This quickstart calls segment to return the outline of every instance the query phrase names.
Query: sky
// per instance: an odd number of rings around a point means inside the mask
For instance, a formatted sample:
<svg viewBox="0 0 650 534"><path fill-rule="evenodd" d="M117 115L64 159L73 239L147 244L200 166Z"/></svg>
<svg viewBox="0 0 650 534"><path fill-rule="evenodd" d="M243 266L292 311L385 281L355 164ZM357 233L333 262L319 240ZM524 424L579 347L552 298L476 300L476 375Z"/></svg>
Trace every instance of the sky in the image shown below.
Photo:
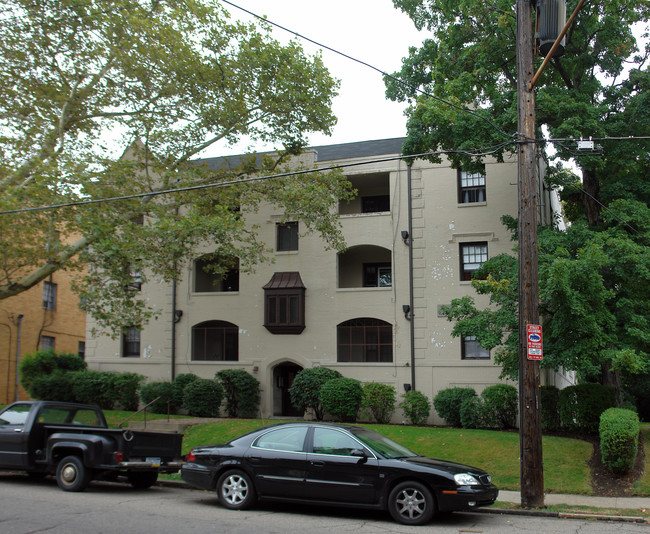
<svg viewBox="0 0 650 534"><path fill-rule="evenodd" d="M401 68L402 58L408 55L409 46L419 46L426 37L426 32L418 32L409 17L393 7L392 0L330 0L323 2L307 0L231 0L234 4L302 35L388 73L393 73ZM327 50L322 51L323 62L333 76L341 81L339 96L333 100L333 111L338 120L331 136L312 134L309 138L309 145L313 146L400 137L406 135L405 105L386 100L384 83L379 72ZM234 146L220 145L212 148L210 156L245 153L249 147L257 151L270 150L272 146L243 142ZM249 21L253 18L239 9L226 5L233 19ZM294 36L285 31L275 28L272 35L281 42L286 42ZM312 54L319 50L314 44L299 39L307 53Z"/></svg>

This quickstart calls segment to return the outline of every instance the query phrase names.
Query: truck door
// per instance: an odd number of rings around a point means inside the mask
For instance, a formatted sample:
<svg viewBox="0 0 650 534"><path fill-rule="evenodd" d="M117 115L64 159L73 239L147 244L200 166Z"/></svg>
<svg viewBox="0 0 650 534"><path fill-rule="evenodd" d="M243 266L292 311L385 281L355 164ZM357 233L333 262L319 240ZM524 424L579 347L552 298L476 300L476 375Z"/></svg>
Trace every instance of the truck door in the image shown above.
<svg viewBox="0 0 650 534"><path fill-rule="evenodd" d="M28 442L29 432L26 432L25 425L30 411L31 405L18 403L10 406L0 413L0 467L16 469L20 469L28 467Z"/></svg>

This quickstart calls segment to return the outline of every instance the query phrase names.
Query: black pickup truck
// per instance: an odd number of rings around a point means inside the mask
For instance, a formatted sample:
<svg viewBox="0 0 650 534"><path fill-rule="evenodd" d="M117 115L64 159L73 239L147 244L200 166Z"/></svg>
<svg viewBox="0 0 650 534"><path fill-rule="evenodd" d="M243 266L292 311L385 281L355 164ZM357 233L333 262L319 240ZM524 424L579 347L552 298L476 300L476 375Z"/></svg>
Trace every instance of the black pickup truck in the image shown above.
<svg viewBox="0 0 650 534"><path fill-rule="evenodd" d="M125 476L129 483L136 488L148 488L156 482L159 473L177 472L182 465L181 450L182 435L115 429L109 429L102 410L95 406L79 404L42 401L25 401L13 403L0 412L0 469L25 471L31 476L37 477L54 474L60 488L66 491L83 491L93 479L117 480L119 476Z"/></svg>

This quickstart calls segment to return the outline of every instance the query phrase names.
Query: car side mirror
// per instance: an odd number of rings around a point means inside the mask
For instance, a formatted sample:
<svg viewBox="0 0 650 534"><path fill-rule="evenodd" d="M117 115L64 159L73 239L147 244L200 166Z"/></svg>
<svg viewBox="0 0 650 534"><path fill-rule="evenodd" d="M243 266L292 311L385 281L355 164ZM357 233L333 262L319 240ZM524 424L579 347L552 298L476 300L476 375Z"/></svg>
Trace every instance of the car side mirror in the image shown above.
<svg viewBox="0 0 650 534"><path fill-rule="evenodd" d="M360 458L359 459L359 463L365 463L367 460L368 456L365 451L366 450L360 449L352 449L350 452L351 456Z"/></svg>

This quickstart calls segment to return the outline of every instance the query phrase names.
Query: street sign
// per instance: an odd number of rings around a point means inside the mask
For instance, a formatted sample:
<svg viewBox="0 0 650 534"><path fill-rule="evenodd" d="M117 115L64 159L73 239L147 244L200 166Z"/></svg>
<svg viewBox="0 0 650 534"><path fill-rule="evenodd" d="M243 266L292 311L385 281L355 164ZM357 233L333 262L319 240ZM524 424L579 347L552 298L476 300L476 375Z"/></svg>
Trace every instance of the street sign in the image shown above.
<svg viewBox="0 0 650 534"><path fill-rule="evenodd" d="M543 360L543 350L542 325L527 324L527 360Z"/></svg>

